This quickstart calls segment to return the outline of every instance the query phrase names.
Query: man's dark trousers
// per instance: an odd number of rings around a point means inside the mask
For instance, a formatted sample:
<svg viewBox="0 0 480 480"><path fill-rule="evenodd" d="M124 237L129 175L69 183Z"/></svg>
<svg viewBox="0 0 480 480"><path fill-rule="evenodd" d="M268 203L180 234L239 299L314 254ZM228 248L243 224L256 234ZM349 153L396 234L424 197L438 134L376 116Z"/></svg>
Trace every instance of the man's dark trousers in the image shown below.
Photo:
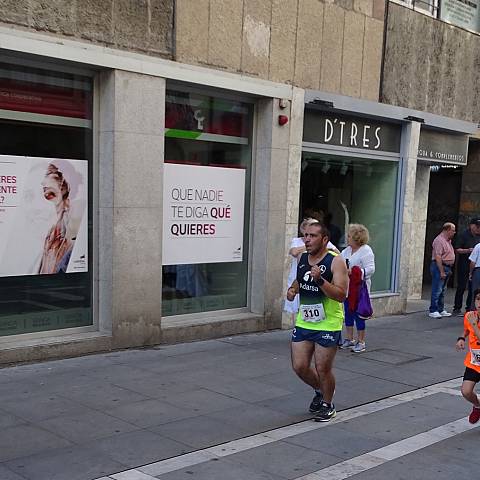
<svg viewBox="0 0 480 480"><path fill-rule="evenodd" d="M468 291L465 310L470 310L470 306L472 301L472 286L469 280L469 262L467 256L466 261L460 257L457 266L458 270L457 277L457 287L455 295L454 308L456 310L461 310L462 306L465 289L468 289Z"/></svg>

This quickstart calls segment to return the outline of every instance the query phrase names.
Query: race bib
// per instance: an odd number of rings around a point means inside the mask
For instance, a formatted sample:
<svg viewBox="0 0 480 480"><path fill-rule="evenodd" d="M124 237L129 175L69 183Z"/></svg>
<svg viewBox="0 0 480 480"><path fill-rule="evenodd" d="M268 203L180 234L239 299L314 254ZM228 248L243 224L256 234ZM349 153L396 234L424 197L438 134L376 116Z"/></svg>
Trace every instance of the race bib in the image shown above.
<svg viewBox="0 0 480 480"><path fill-rule="evenodd" d="M476 366L480 366L480 349L471 349L470 354L471 352L471 364Z"/></svg>
<svg viewBox="0 0 480 480"><path fill-rule="evenodd" d="M314 323L322 321L326 319L324 308L322 303L319 304L301 305L300 310L301 308L302 319L307 322L312 322Z"/></svg>

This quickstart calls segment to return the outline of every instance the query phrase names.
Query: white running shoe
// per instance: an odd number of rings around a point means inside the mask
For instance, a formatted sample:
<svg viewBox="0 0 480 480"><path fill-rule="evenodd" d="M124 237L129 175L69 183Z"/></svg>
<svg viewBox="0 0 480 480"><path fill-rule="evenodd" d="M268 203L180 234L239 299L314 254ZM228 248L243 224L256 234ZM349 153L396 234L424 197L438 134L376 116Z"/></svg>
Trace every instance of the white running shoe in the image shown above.
<svg viewBox="0 0 480 480"><path fill-rule="evenodd" d="M351 340L347 339L345 339L343 343L340 347L342 349L347 349L355 346L355 342Z"/></svg>
<svg viewBox="0 0 480 480"><path fill-rule="evenodd" d="M436 312L431 312L427 315L429 315L429 317L440 319L438 318L442 318L442 316L438 311Z"/></svg>
<svg viewBox="0 0 480 480"><path fill-rule="evenodd" d="M448 317L452 316L452 313L450 313L445 310L441 311L443 312L440 312L441 317Z"/></svg>
<svg viewBox="0 0 480 480"><path fill-rule="evenodd" d="M366 346L365 342L357 342L353 348L350 350L354 353L361 353L365 351L366 350Z"/></svg>

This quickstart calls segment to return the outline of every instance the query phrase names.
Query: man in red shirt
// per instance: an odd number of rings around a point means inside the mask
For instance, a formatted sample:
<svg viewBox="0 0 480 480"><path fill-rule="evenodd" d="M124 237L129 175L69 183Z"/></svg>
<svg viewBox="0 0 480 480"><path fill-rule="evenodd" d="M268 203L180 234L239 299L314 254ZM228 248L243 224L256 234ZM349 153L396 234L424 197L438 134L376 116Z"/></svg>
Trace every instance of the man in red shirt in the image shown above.
<svg viewBox="0 0 480 480"><path fill-rule="evenodd" d="M448 222L443 225L441 233L435 238L432 244L432 260L430 270L432 277L432 281L431 302L429 312L429 316L435 318L439 318L451 316L451 313L447 312L444 307L444 296L447 285L448 278L452 273L452 268L455 261L455 252L451 241L456 232L455 224Z"/></svg>
<svg viewBox="0 0 480 480"><path fill-rule="evenodd" d="M475 309L465 314L464 319L464 327L463 336L458 337L456 345L456 350L464 350L467 335L468 337L469 348L464 360L465 370L461 391L465 399L473 405L472 411L469 416L469 423L477 423L480 418L480 403L478 397L474 391L474 387L480 380L480 330L479 326L480 302L480 289L474 290L474 301Z"/></svg>

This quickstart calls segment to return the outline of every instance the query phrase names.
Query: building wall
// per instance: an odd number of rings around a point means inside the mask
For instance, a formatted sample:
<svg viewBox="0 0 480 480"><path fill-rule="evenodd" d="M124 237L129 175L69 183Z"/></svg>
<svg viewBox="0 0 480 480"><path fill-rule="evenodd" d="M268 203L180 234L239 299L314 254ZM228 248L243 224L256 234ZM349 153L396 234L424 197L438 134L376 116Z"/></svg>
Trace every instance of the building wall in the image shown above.
<svg viewBox="0 0 480 480"><path fill-rule="evenodd" d="M338 93L350 96L378 101L383 42L385 0L336 0L332 2L324 2L317 0L196 0L194 9L191 0L177 0L175 14L175 60L185 63L202 65L306 88Z"/></svg>
<svg viewBox="0 0 480 480"><path fill-rule="evenodd" d="M388 2L384 70L382 82L382 102L469 121L477 121L480 108L480 69L480 37L474 34L393 3Z"/></svg>
<svg viewBox="0 0 480 480"><path fill-rule="evenodd" d="M461 193L460 197L459 220L460 230L467 227L470 218L476 216L480 216L480 141L471 141L469 145L468 164L463 169Z"/></svg>
<svg viewBox="0 0 480 480"><path fill-rule="evenodd" d="M47 32L63 37L73 38L120 49L143 52L168 58L172 58L174 1L169 0L8 0L0 0L0 22L35 31Z"/></svg>

